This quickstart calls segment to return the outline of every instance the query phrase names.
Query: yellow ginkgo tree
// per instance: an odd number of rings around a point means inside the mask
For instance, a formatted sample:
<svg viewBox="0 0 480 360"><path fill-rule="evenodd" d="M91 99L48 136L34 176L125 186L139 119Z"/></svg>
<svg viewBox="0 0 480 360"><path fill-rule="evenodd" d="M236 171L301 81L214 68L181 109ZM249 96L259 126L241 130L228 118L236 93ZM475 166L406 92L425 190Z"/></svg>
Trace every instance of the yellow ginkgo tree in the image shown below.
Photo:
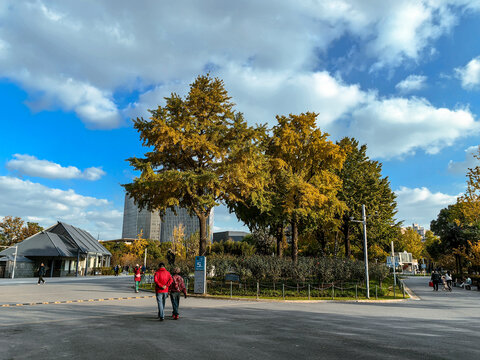
<svg viewBox="0 0 480 360"><path fill-rule="evenodd" d="M149 119L138 118L133 122L147 151L143 157L133 157L128 160L133 168L140 172L140 176L134 179L133 183L123 185L127 192L142 209L158 210L162 217L168 207L175 212L176 207L186 208L192 215L197 215L200 230L199 255L205 255L208 235L207 219L213 208L223 201L245 199L263 186L264 177L259 172L262 168L262 156L259 152L257 128L248 126L241 113L236 112L222 80L201 74L190 86L189 93L183 98L174 93L165 99L165 105L150 111L151 115Z"/></svg>
<svg viewBox="0 0 480 360"><path fill-rule="evenodd" d="M287 218L291 228L291 252L293 261L296 262L298 257L298 244L299 226L302 222L307 221L316 213L321 214L325 208L339 205L336 196L342 184L337 172L342 166L345 159L345 153L342 148L328 139L328 134L320 130L316 124L317 114L308 112L298 115L280 116L276 117L278 123L272 130L272 137L267 152L274 165L274 175L276 179L277 198L279 200L283 215Z"/></svg>

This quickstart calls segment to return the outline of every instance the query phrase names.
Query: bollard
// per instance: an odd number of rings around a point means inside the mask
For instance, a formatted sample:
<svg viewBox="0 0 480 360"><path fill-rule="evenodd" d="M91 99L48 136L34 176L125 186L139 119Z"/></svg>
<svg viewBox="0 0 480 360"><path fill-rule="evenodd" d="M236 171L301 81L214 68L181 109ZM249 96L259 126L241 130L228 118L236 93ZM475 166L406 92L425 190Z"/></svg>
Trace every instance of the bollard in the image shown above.
<svg viewBox="0 0 480 360"><path fill-rule="evenodd" d="M396 299L396 287L394 283L393 285L394 299Z"/></svg>
<svg viewBox="0 0 480 360"><path fill-rule="evenodd" d="M355 286L355 297L358 301L358 297L357 284Z"/></svg>
<svg viewBox="0 0 480 360"><path fill-rule="evenodd" d="M186 288L188 292L188 286L189 282L187 277L186 284Z"/></svg>
<svg viewBox="0 0 480 360"><path fill-rule="evenodd" d="M257 282L257 291L256 298L258 301L259 297L259 282Z"/></svg>
<svg viewBox="0 0 480 360"><path fill-rule="evenodd" d="M405 300L405 289L403 284L402 282L402 287L403 297Z"/></svg>
<svg viewBox="0 0 480 360"><path fill-rule="evenodd" d="M376 284L375 289L375 297L377 301L378 299L378 287Z"/></svg>
<svg viewBox="0 0 480 360"><path fill-rule="evenodd" d="M230 287L230 296L232 299L233 295L233 283L231 280Z"/></svg>
<svg viewBox="0 0 480 360"><path fill-rule="evenodd" d="M282 284L282 295L284 301L285 299L285 286L283 282Z"/></svg>
<svg viewBox="0 0 480 360"><path fill-rule="evenodd" d="M310 300L310 284L308 284L308 300Z"/></svg>
<svg viewBox="0 0 480 360"><path fill-rule="evenodd" d="M334 300L334 294L335 296L334 289L334 285L332 282L332 300Z"/></svg>

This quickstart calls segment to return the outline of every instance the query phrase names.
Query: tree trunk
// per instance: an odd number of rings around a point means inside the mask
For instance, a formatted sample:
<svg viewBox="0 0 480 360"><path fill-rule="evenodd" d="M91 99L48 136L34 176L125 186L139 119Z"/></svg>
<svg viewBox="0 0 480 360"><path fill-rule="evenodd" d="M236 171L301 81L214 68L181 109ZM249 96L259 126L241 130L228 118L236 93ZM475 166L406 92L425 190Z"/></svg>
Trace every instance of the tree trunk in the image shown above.
<svg viewBox="0 0 480 360"><path fill-rule="evenodd" d="M276 231L276 235L277 251L276 249L277 256L281 258L283 255L283 241L284 231L283 226L279 226Z"/></svg>
<svg viewBox="0 0 480 360"><path fill-rule="evenodd" d="M199 254L200 256L204 256L206 255L207 243L207 216L206 216L202 214L198 216L200 228L199 250Z"/></svg>
<svg viewBox="0 0 480 360"><path fill-rule="evenodd" d="M298 225L296 221L296 217L294 217L291 223L292 231L292 245L291 243L292 251L292 259L295 264L298 262Z"/></svg>
<svg viewBox="0 0 480 360"><path fill-rule="evenodd" d="M320 244L322 253L322 256L325 256L326 252L326 240L325 231L323 230L317 230L317 240Z"/></svg>
<svg viewBox="0 0 480 360"><path fill-rule="evenodd" d="M338 250L338 235L339 231L337 231L339 230L335 231L335 235L334 248L334 258L337 258Z"/></svg>
<svg viewBox="0 0 480 360"><path fill-rule="evenodd" d="M349 235L350 232L349 221L348 219L344 218L343 223L344 247L345 245L345 256L346 258L350 258L351 254L351 247Z"/></svg>

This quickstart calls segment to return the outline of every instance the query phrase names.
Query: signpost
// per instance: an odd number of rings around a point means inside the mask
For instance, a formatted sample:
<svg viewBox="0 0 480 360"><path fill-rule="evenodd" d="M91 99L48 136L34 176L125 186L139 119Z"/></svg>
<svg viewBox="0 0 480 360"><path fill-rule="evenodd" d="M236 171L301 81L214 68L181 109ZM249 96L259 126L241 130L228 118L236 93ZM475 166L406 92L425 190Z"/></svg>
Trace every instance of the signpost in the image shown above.
<svg viewBox="0 0 480 360"><path fill-rule="evenodd" d="M393 267L394 283L394 288L395 290L396 282L396 266ZM391 242L391 246L392 258L396 259L395 258L394 253L394 244L392 240ZM397 265L396 261L395 260L395 265Z"/></svg>
<svg viewBox="0 0 480 360"><path fill-rule="evenodd" d="M206 284L206 257L204 256L196 256L195 258L194 285L194 293L197 294L206 294L207 287Z"/></svg>

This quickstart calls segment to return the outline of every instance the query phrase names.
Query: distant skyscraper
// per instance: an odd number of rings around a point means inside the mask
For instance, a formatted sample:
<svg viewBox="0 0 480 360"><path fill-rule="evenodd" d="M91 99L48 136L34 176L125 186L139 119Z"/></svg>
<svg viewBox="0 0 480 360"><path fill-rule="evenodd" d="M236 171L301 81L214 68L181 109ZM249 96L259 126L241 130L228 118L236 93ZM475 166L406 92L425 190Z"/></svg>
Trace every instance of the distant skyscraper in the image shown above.
<svg viewBox="0 0 480 360"><path fill-rule="evenodd" d="M161 221L158 212L150 212L145 209L139 210L135 204L133 198L125 196L124 214L123 221L122 238L136 238L143 230L143 238L147 238L155 240L160 240L161 226Z"/></svg>
<svg viewBox="0 0 480 360"><path fill-rule="evenodd" d="M162 222L158 212L150 212L145 209L139 211L132 198L125 196L125 202L123 224L122 238L136 238L143 229L143 237L162 242L168 242L172 240L173 234L173 230L181 224L184 226L184 234L186 238L199 231L199 219L195 216L190 216L185 208L176 208L177 215L174 214L172 210L167 209ZM207 220L210 241L212 240L213 232L213 208L211 214Z"/></svg>

